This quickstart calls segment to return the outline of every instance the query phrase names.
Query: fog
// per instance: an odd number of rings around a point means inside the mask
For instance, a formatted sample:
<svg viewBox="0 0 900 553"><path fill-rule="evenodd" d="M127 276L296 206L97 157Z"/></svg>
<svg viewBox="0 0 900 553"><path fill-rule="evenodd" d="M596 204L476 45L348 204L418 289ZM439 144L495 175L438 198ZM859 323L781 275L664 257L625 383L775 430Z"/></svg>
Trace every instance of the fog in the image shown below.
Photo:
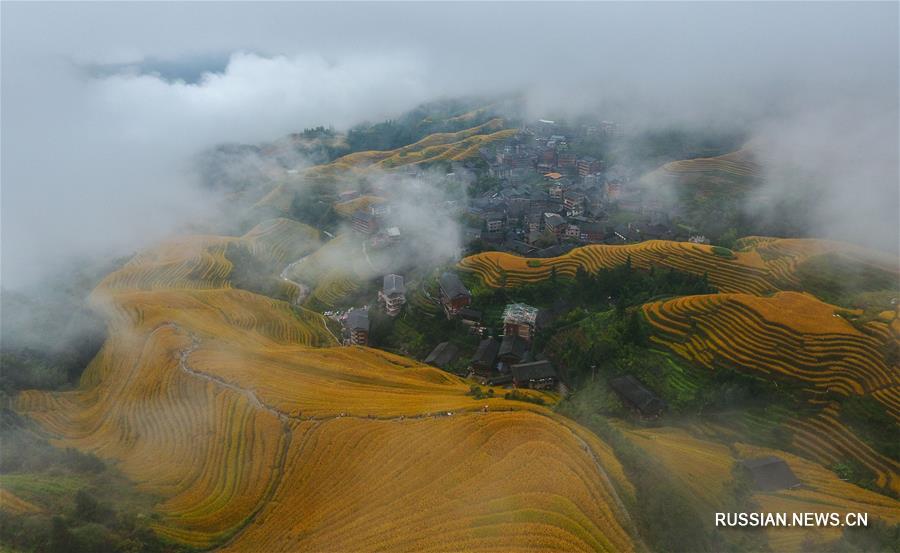
<svg viewBox="0 0 900 553"><path fill-rule="evenodd" d="M898 251L898 5L894 3L632 3L564 4L466 3L388 4L102 3L24 4L2 3L2 286L14 289L59 272L82 256L126 254L170 233L192 228L219 214L218 200L200 187L192 163L197 154L221 142L256 143L319 124L344 129L365 120L376 121L399 114L426 100L459 95L525 93L528 116L594 114L621 122L632 130L688 125L747 129L770 159L770 197L794 193L792 174L816 183L815 233ZM764 217L766 206L747 206Z"/></svg>

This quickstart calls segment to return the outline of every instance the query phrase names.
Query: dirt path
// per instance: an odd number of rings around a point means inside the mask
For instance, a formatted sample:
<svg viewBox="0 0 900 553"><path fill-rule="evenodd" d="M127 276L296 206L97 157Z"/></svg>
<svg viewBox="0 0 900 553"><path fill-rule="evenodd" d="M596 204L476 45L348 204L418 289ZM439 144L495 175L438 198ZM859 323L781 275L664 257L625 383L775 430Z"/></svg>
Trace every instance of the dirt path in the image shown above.
<svg viewBox="0 0 900 553"><path fill-rule="evenodd" d="M310 291L310 287L306 285L290 279L288 275L290 274L297 265L306 260L309 256L305 256L297 260L296 260L285 267L280 274L280 278L296 286L299 290L297 296L292 300L292 304L298 307L304 302L309 295Z"/></svg>
<svg viewBox="0 0 900 553"><path fill-rule="evenodd" d="M192 344L179 352L178 369L192 377L201 379L245 396L254 407L272 414L282 423L283 443L276 460L277 472L264 496L243 524L224 542L216 545L211 549L217 549L234 542L257 517L270 502L284 479L284 469L292 437L292 422L311 422L316 426L326 421L344 418L386 422L455 416L477 416L490 413L522 411L514 408L484 412L480 408L469 411L425 413L385 417L354 415L343 413L319 417L294 415L287 414L261 401L253 391L241 387L222 378L199 371L190 367L188 361L189 356L200 347L200 341L198 337L175 323L164 323L156 328L154 332L163 328L172 328L189 336ZM546 416L569 431L592 461L618 507L623 518L635 528L627 509L618 495L614 485L597 455L587 442L566 424L554 419L550 414L543 414L531 411L540 416Z"/></svg>

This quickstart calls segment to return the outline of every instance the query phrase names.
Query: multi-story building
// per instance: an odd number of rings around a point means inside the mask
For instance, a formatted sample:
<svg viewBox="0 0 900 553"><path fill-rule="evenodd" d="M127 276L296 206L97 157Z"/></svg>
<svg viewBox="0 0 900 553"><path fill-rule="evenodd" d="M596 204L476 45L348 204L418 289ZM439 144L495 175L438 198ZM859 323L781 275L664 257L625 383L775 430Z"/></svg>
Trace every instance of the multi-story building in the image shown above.
<svg viewBox="0 0 900 553"><path fill-rule="evenodd" d="M405 295L405 286L403 277L396 274L389 274L384 276L383 281L383 287L378 294L379 300L383 305L386 313L390 316L397 316L406 300Z"/></svg>
<svg viewBox="0 0 900 553"><path fill-rule="evenodd" d="M567 216L579 216L583 214L585 202L585 195L579 192L572 191L564 193L564 206Z"/></svg>
<svg viewBox="0 0 900 553"><path fill-rule="evenodd" d="M368 344L369 324L368 312L366 309L352 308L346 315L344 319L344 345L360 345L365 346Z"/></svg>
<svg viewBox="0 0 900 553"><path fill-rule="evenodd" d="M576 166L578 175L583 178L595 173L602 171L602 162L592 157L586 157L577 160Z"/></svg>
<svg viewBox="0 0 900 553"><path fill-rule="evenodd" d="M471 295L460 279L455 273L444 272L439 279L440 298L446 314L448 318L455 316L459 310L468 306L471 302Z"/></svg>
<svg viewBox="0 0 900 553"><path fill-rule="evenodd" d="M535 331L538 313L538 309L523 303L515 303L507 305L503 313L504 329L504 336L517 336L527 341L531 341Z"/></svg>
<svg viewBox="0 0 900 553"><path fill-rule="evenodd" d="M564 152L558 152L557 157L557 165L560 170L573 169L576 167L577 159L575 154L570 152L562 151Z"/></svg>
<svg viewBox="0 0 900 553"><path fill-rule="evenodd" d="M372 234L377 230L378 226L376 216L369 210L358 210L353 214L352 221L352 227L355 231L367 234Z"/></svg>

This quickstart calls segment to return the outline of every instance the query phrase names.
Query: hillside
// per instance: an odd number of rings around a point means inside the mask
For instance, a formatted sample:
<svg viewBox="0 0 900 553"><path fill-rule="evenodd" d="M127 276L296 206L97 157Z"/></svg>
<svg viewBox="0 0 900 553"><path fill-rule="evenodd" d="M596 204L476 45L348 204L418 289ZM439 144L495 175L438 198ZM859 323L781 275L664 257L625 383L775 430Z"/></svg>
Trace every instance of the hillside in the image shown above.
<svg viewBox="0 0 900 553"><path fill-rule="evenodd" d="M759 165L755 160L751 149L746 148L720 156L703 158L696 158L671 162L664 165L661 170L669 174L678 175L689 173L704 173L718 171L741 177L747 177L758 176L761 172Z"/></svg>
<svg viewBox="0 0 900 553"><path fill-rule="evenodd" d="M892 335L885 321L872 321L862 325L854 325L840 315L844 310L822 302L807 294L784 292L765 298L741 294L724 294L686 297L644 305L643 311L653 330L651 341L676 353L693 364L711 371L734 370L767 379L802 385L807 401L817 410L808 416L793 416L783 424L792 432L791 446L809 457L829 466L844 458L851 458L874 474L876 485L900 494L900 464L892 457L878 451L864 441L866 437L849 428L841 416L843 400L859 397L868 398L880 404L880 410L896 422L900 417L900 381L896 368L887 361L885 352L897 346L900 336Z"/></svg>
<svg viewBox="0 0 900 553"><path fill-rule="evenodd" d="M281 259L306 249L313 236L301 227L270 222L242 238L188 237L141 253L96 288L91 299L109 325L109 339L83 375L79 389L67 392L23 392L15 406L53 436L57 445L77 448L113 462L144 491L161 496L155 528L163 537L201 548L226 543L229 550L256 550L264 542L274 550L446 549L448 542L471 549L527 550L540 545L553 550L626 551L634 549L628 514L617 491L629 489L615 458L600 441L543 407L499 398L474 400L465 381L405 358L366 348L337 348L321 315L234 286L235 265L226 255L235 248L252 248L259 259Z"/></svg>
<svg viewBox="0 0 900 553"><path fill-rule="evenodd" d="M409 165L419 165L439 162L462 161L477 155L480 148L515 135L516 129L506 129L503 119L495 118L484 123L461 131L436 133L427 136L411 144L390 150L368 151L356 152L342 156L328 163L310 167L301 171L286 182L276 186L255 205L259 209L270 208L286 213L290 210L295 187L308 182L332 182L339 176L361 176L377 171L390 171Z"/></svg>
<svg viewBox="0 0 900 553"><path fill-rule="evenodd" d="M589 272L620 265L629 261L635 268L667 267L698 275L707 274L710 282L721 291L760 294L800 288L797 265L813 257L834 251L847 252L858 257L875 257L877 263L890 267L890 261L852 245L822 240L758 238L742 239L734 251L707 245L657 240L625 245L590 245L576 248L559 257L540 259L529 259L501 252L486 252L463 258L459 264L460 269L475 273L489 286L498 286L504 278L508 286L543 280L550 277L554 270L558 276L574 276L579 267Z"/></svg>
<svg viewBox="0 0 900 553"><path fill-rule="evenodd" d="M715 512L725 512L735 508L743 511L792 512L864 512L894 524L900 521L900 505L897 501L840 480L835 474L819 464L782 451L737 442L729 446L695 436L681 429L666 427L646 429L634 428L624 424L619 427L630 442L641 451L659 461L672 476L675 485L687 491L695 501L695 506L704 519L713 520ZM770 492L745 489L736 481L735 467L739 460L775 456L783 458L802 484L797 488ZM806 543L821 544L841 538L841 528L769 528L763 532L762 541L775 551L799 551ZM738 530L724 530L725 534L737 535Z"/></svg>
<svg viewBox="0 0 900 553"><path fill-rule="evenodd" d="M644 363L657 366L644 376L656 383L656 392L668 394L681 408L714 390L727 394L729 385L754 387L753 380L765 384L741 407L718 406L726 411L694 427L717 440L756 440L785 449L838 472L855 482L892 494L900 493L900 465L897 460L900 383L896 353L900 347L896 307L890 303L897 296L896 273L887 257L849 245L828 241L750 237L737 241L740 249L733 251L686 243L654 241L622 246L585 246L558 258L532 260L490 251L463 259L458 266L480 277L487 285L514 288L561 276L573 276L579 268L591 273L629 263L635 268L669 268L707 277L720 293L684 296L647 303L640 307L649 334ZM568 348L587 339L582 329L570 325L556 339ZM841 305L828 304L803 289L840 299ZM728 374L751 378L739 385ZM658 351L675 358L652 357ZM564 359L578 357L556 351ZM642 371L634 364L624 371Z"/></svg>

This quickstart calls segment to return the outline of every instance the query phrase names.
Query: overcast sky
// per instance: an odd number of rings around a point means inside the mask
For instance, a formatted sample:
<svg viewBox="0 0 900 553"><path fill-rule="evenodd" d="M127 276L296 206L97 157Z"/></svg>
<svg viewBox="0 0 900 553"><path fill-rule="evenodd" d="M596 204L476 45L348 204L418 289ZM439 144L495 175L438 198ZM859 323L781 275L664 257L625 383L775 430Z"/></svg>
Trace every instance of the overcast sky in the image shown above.
<svg viewBox="0 0 900 553"><path fill-rule="evenodd" d="M787 156L820 164L827 157L840 165L823 221L839 209L870 216L894 236L878 247L896 248L897 180L898 3L781 3L411 4L76 3L47 4L2 2L2 285L13 288L59 268L49 261L72 255L130 251L164 235L180 223L203 215L206 202L185 167L190 155L221 141L263 141L318 123L343 128L364 120L380 120L436 97L526 90L535 114L564 109L618 106L608 117L638 126L684 121L756 120Z"/></svg>

